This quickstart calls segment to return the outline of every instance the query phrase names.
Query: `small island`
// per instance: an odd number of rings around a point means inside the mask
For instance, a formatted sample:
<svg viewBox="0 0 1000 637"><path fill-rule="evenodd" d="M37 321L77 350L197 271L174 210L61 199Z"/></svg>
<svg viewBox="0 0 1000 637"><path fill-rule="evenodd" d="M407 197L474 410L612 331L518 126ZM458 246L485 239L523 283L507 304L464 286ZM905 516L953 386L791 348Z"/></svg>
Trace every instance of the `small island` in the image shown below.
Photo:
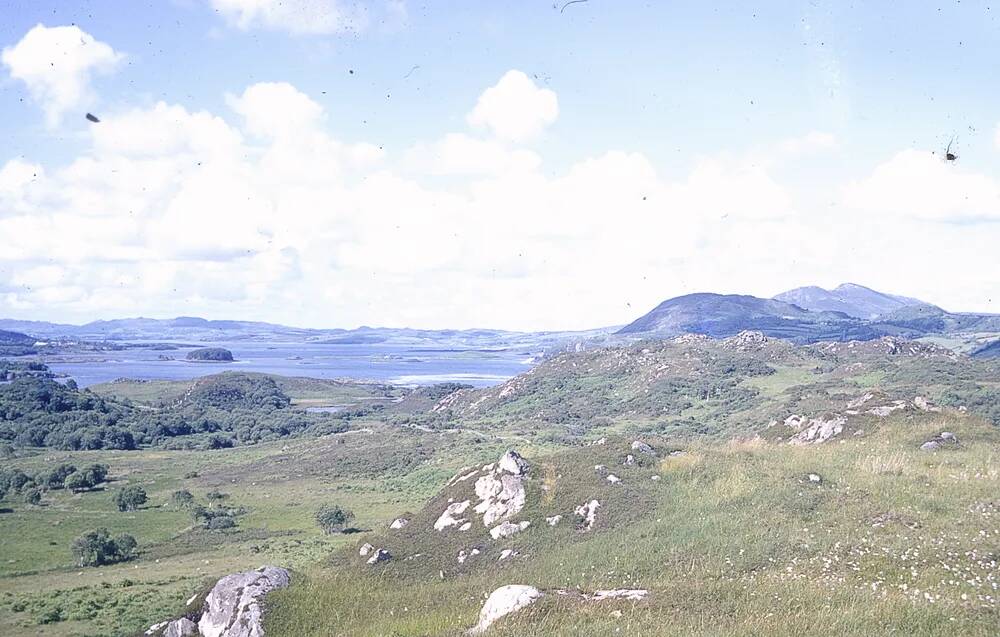
<svg viewBox="0 0 1000 637"><path fill-rule="evenodd" d="M187 353L186 358L189 361L204 362L234 362L233 353L227 349L218 347L208 347L193 350Z"/></svg>

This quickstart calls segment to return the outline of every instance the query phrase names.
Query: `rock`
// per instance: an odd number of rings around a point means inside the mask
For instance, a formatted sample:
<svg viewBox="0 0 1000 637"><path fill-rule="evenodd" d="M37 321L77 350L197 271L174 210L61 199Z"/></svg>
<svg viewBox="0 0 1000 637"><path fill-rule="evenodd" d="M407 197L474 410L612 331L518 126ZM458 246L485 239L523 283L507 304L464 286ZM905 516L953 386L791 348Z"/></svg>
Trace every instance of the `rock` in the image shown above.
<svg viewBox="0 0 1000 637"><path fill-rule="evenodd" d="M607 469L606 465L600 464L594 466L595 473L596 472L602 472L607 470Z"/></svg>
<svg viewBox="0 0 1000 637"><path fill-rule="evenodd" d="M604 445L607 443L607 439L604 437L600 438L600 439L586 443L586 446L595 446Z"/></svg>
<svg viewBox="0 0 1000 637"><path fill-rule="evenodd" d="M267 593L273 590L287 587L290 581L290 576L287 570L273 566L264 566L255 570L228 575L218 581L206 598L202 615L198 623L198 629L202 637L263 637L262 612L262 600Z"/></svg>
<svg viewBox="0 0 1000 637"><path fill-rule="evenodd" d="M759 349L768 342L768 338L761 331L745 330L734 336L724 340L725 346L729 349L734 349L742 351Z"/></svg>
<svg viewBox="0 0 1000 637"><path fill-rule="evenodd" d="M594 499L583 504L575 509L574 513L583 519L580 525L580 529L586 531L592 528L596 520L596 515L597 509L601 506L598 500Z"/></svg>
<svg viewBox="0 0 1000 637"><path fill-rule="evenodd" d="M920 449L924 451L935 451L941 448L945 445L958 445L958 439L954 433L945 431L921 445Z"/></svg>
<svg viewBox="0 0 1000 637"><path fill-rule="evenodd" d="M452 526L459 526L467 521L463 519L459 519L456 517L462 513L471 505L469 500L450 504L445 510L434 524L435 530L441 531Z"/></svg>
<svg viewBox="0 0 1000 637"><path fill-rule="evenodd" d="M621 480L620 478L613 474L609 474L606 478L607 481L612 484L616 484L622 481Z"/></svg>
<svg viewBox="0 0 1000 637"><path fill-rule="evenodd" d="M636 440L631 443L631 450L641 453L649 455L655 455L655 451L651 446L646 443Z"/></svg>
<svg viewBox="0 0 1000 637"><path fill-rule="evenodd" d="M553 515L555 516L546 517L546 521L549 526L554 527L561 521L563 515Z"/></svg>
<svg viewBox="0 0 1000 637"><path fill-rule="evenodd" d="M390 524L389 528L393 530L397 530L406 527L409 523L409 519L405 518L397 518Z"/></svg>
<svg viewBox="0 0 1000 637"><path fill-rule="evenodd" d="M163 632L163 637L198 637L198 625L189 619L185 617L170 622Z"/></svg>
<svg viewBox="0 0 1000 637"><path fill-rule="evenodd" d="M381 548L376 551L371 556L367 561L367 564L372 565L387 561L391 559L391 555L387 549Z"/></svg>
<svg viewBox="0 0 1000 637"><path fill-rule="evenodd" d="M466 522L459 527L459 531L465 532L466 531L470 530L472 526L472 522Z"/></svg>
<svg viewBox="0 0 1000 637"><path fill-rule="evenodd" d="M650 477L652 481L658 481L660 480L660 476L658 475L654 475Z"/></svg>
<svg viewBox="0 0 1000 637"><path fill-rule="evenodd" d="M939 442L932 440L933 441L928 441L924 443L920 447L920 451L936 451L940 449L941 445Z"/></svg>
<svg viewBox="0 0 1000 637"><path fill-rule="evenodd" d="M808 444L820 444L842 433L844 426L847 422L845 418L841 416L834 416L828 420L823 418L818 418L810 420L807 426L801 423L800 424L803 428L789 439L789 443L801 445Z"/></svg>
<svg viewBox="0 0 1000 637"><path fill-rule="evenodd" d="M494 623L501 618L533 603L543 596L542 592L534 587L526 585L507 585L494 590L490 595L482 607L477 625L468 631L467 635L481 635Z"/></svg>
<svg viewBox="0 0 1000 637"><path fill-rule="evenodd" d="M957 444L958 442L957 436L951 432L943 432L938 436L941 440Z"/></svg>
<svg viewBox="0 0 1000 637"><path fill-rule="evenodd" d="M480 549L474 548L469 552L464 551L466 550L461 550L458 555L457 558L458 563L464 563L468 558L476 556L481 553Z"/></svg>
<svg viewBox="0 0 1000 637"><path fill-rule="evenodd" d="M501 551L498 561L502 561L511 557L518 555L518 553L511 549L505 549Z"/></svg>
<svg viewBox="0 0 1000 637"><path fill-rule="evenodd" d="M809 481L812 483L816 483L818 484L822 482L822 478L819 474L813 473L809 473L807 476Z"/></svg>
<svg viewBox="0 0 1000 637"><path fill-rule="evenodd" d="M514 451L508 451L501 458L494 469L477 480L475 484L475 492L480 501L473 509L482 516L484 526L490 527L496 522L507 519L516 514L524 508L526 494L524 484L525 476L529 470L528 463Z"/></svg>
<svg viewBox="0 0 1000 637"><path fill-rule="evenodd" d="M937 412L941 411L940 407L936 406L932 401L922 396L916 396L913 402L915 407L922 411Z"/></svg>
<svg viewBox="0 0 1000 637"><path fill-rule="evenodd" d="M648 590L644 589L613 589L611 590L598 590L588 597L591 601L601 601L609 599L625 599L633 601L640 601L644 599L648 596Z"/></svg>
<svg viewBox="0 0 1000 637"><path fill-rule="evenodd" d="M360 547L359 552L360 557L366 557L376 549L371 543L366 543Z"/></svg>
<svg viewBox="0 0 1000 637"><path fill-rule="evenodd" d="M514 475L522 476L527 474L530 467L526 460L515 451L509 450L501 457L498 463L499 469Z"/></svg>
<svg viewBox="0 0 1000 637"><path fill-rule="evenodd" d="M623 466L630 466L634 465L636 461L634 455L630 454L628 454L623 462Z"/></svg>
<svg viewBox="0 0 1000 637"><path fill-rule="evenodd" d="M505 538L511 536L524 530L530 526L530 521L523 521L518 523L504 522L490 530L490 534L493 539Z"/></svg>

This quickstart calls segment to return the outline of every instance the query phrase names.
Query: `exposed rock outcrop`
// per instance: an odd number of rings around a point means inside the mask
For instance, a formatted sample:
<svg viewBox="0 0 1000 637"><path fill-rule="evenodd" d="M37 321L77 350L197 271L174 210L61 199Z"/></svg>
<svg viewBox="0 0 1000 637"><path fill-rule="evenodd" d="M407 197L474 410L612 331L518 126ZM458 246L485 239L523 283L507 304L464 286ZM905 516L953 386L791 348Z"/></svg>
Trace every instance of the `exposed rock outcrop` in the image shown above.
<svg viewBox="0 0 1000 637"><path fill-rule="evenodd" d="M821 444L842 433L847 420L842 416L833 416L828 419L821 417L808 420L800 416L791 416L785 420L785 424L797 430L796 434L789 439L789 444Z"/></svg>
<svg viewBox="0 0 1000 637"><path fill-rule="evenodd" d="M473 509L482 516L484 526L490 527L497 522L508 519L522 510L525 503L525 495L524 479L530 468L527 462L516 451L507 451L487 474L479 478L475 484L475 493L481 501Z"/></svg>
<svg viewBox="0 0 1000 637"><path fill-rule="evenodd" d="M267 593L273 590L287 587L290 581L290 576L287 570L273 566L264 566L255 570L233 574L220 579L206 598L201 616L198 622L198 631L202 637L263 637L262 609L262 600Z"/></svg>
<svg viewBox="0 0 1000 637"><path fill-rule="evenodd" d="M579 526L580 530L587 531L591 529L596 521L596 516L597 510L601 505L598 500L594 499L581 505L574 510L575 514L583 519Z"/></svg>

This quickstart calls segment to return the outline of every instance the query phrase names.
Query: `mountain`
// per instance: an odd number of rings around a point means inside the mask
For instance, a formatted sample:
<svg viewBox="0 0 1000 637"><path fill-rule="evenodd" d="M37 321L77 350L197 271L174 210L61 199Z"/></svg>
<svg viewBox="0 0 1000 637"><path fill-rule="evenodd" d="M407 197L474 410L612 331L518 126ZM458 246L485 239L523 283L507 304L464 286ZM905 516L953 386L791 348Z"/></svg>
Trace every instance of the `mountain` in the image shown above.
<svg viewBox="0 0 1000 637"><path fill-rule="evenodd" d="M972 352L971 355L976 358L1000 358L1000 340L996 340L980 347Z"/></svg>
<svg viewBox="0 0 1000 637"><path fill-rule="evenodd" d="M822 340L867 340L886 333L873 328L866 322L839 312L813 312L787 302L744 295L725 295L710 293L695 293L666 300L648 313L618 331L620 335L637 335L674 336L685 333L703 334L718 338L731 336L745 330L757 330L768 336L803 342Z"/></svg>
<svg viewBox="0 0 1000 637"><path fill-rule="evenodd" d="M906 307L917 306L934 307L917 299L884 293L854 283L844 283L829 291L816 285L797 288L776 295L773 299L793 304L810 311L828 311L841 312L855 318L872 319Z"/></svg>
<svg viewBox="0 0 1000 637"><path fill-rule="evenodd" d="M36 342L34 338L22 333L4 330L0 330L0 346L31 346Z"/></svg>

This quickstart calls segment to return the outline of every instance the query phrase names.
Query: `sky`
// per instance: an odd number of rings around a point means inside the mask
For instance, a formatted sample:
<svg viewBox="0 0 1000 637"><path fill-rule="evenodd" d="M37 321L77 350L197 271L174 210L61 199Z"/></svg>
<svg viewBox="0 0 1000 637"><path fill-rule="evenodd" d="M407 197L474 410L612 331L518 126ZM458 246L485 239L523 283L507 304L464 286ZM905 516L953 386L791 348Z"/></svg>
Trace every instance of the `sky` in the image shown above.
<svg viewBox="0 0 1000 637"><path fill-rule="evenodd" d="M803 284L830 287L848 281L925 300L954 311L1000 312L1000 11L985 2L638 2L630 0L463 2L304 0L162 0L130 3L4 1L0 11L0 317L79 323L107 318L192 316L268 321L306 327L502 328L520 330L571 330L628 323L666 298L701 291L769 296Z"/></svg>

